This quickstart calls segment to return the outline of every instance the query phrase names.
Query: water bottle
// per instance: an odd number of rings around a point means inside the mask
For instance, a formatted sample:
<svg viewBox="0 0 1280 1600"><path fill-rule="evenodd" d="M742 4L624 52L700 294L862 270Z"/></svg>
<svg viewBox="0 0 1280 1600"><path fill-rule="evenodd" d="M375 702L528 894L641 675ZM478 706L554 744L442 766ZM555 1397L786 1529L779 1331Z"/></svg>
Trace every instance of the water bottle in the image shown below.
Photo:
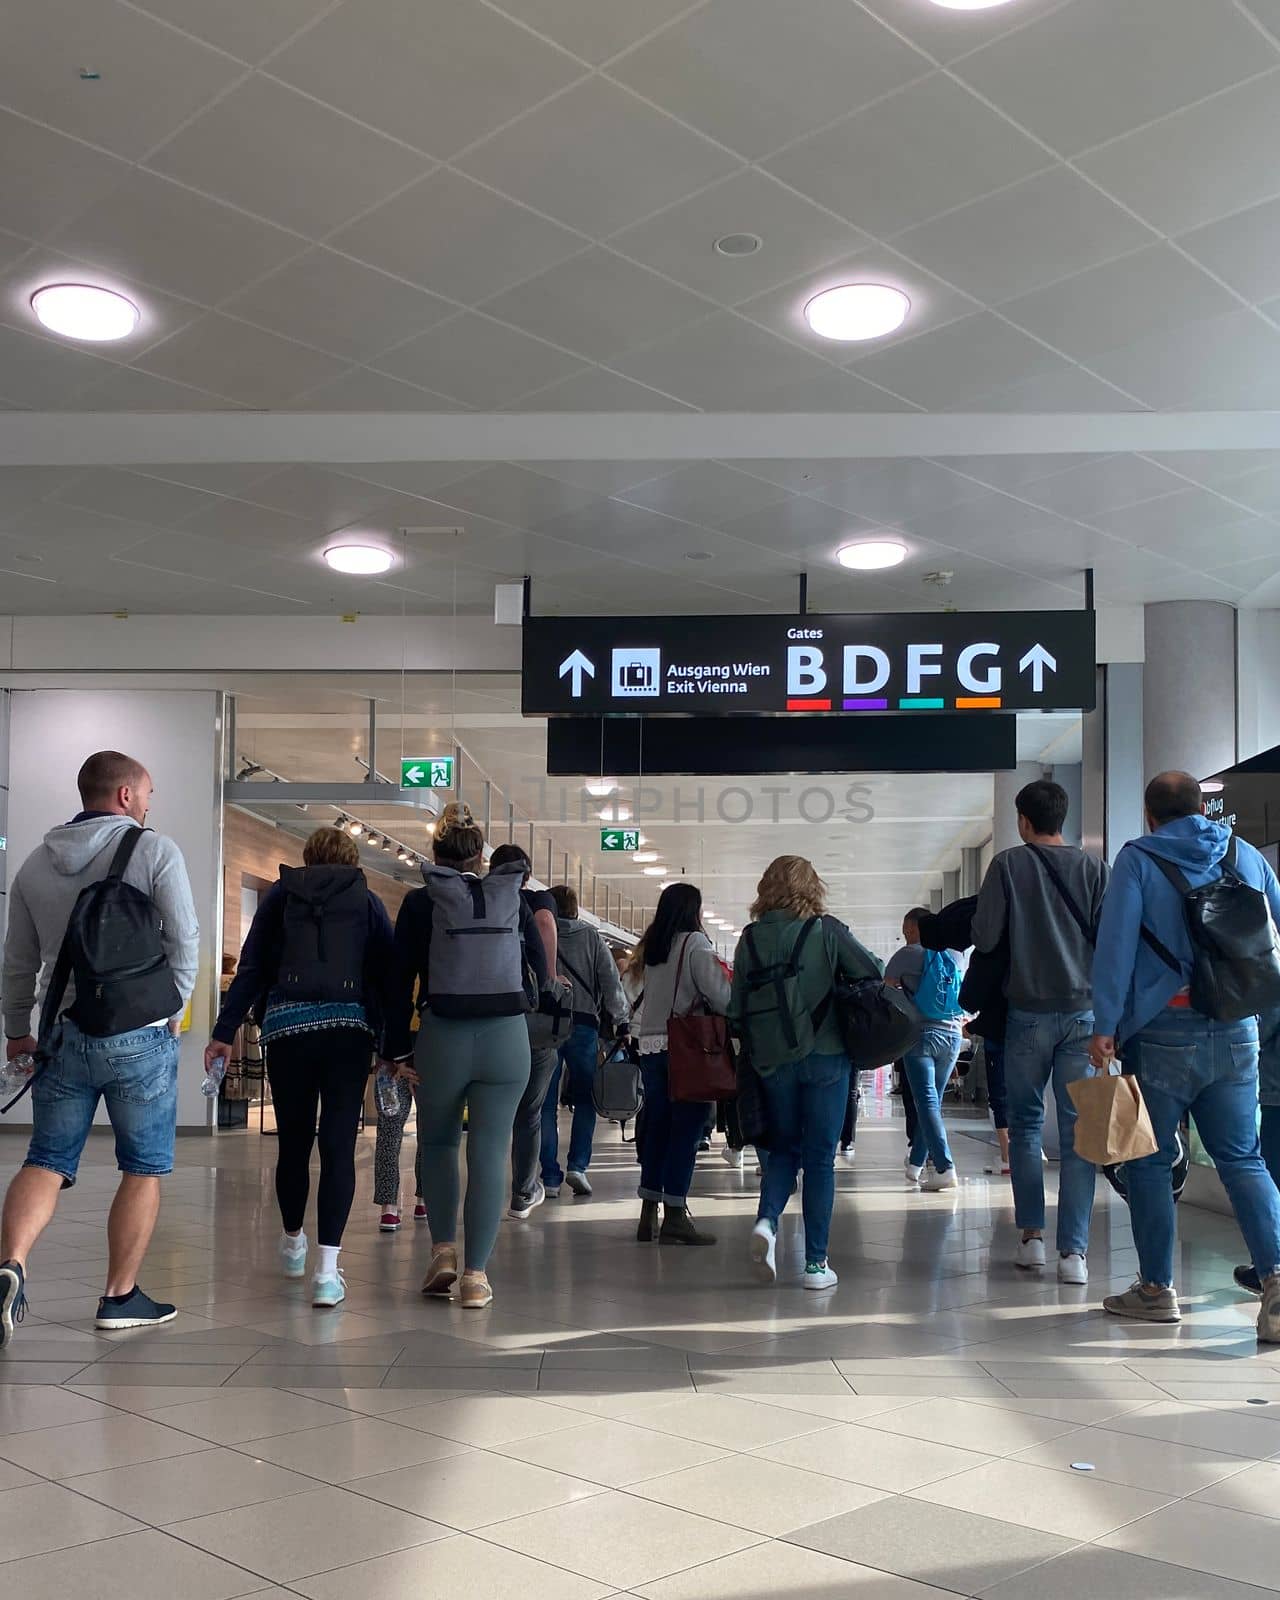
<svg viewBox="0 0 1280 1600"><path fill-rule="evenodd" d="M397 1079L383 1068L375 1074L375 1100L379 1114L388 1117L398 1118L401 1110L399 1087Z"/></svg>
<svg viewBox="0 0 1280 1600"><path fill-rule="evenodd" d="M218 1055L206 1068L201 1087L203 1095L207 1098L215 1098L218 1094L227 1069L227 1057Z"/></svg>
<svg viewBox="0 0 1280 1600"><path fill-rule="evenodd" d="M24 1052L11 1060L0 1064L0 1100L6 1100L25 1088L35 1068L35 1061L32 1055Z"/></svg>

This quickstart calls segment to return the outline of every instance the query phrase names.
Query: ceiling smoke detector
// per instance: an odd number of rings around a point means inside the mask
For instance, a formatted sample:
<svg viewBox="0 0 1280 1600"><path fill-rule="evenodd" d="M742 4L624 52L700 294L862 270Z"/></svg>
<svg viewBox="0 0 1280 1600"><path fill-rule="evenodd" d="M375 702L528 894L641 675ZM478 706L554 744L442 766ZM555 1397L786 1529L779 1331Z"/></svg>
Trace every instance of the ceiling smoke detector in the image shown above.
<svg viewBox="0 0 1280 1600"><path fill-rule="evenodd" d="M921 582L942 588L948 587L953 581L955 574L953 570L945 569L936 569L923 574Z"/></svg>
<svg viewBox="0 0 1280 1600"><path fill-rule="evenodd" d="M762 239L757 235L745 232L727 234L716 239L714 245L716 252L727 257L742 257L757 253L762 247Z"/></svg>

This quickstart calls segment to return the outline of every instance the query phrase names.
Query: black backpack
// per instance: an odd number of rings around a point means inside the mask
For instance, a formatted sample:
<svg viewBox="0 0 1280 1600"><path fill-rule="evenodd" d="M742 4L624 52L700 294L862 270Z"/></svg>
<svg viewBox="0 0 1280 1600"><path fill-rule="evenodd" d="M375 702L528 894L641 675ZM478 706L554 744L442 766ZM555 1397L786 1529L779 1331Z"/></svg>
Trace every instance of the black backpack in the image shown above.
<svg viewBox="0 0 1280 1600"><path fill-rule="evenodd" d="M1280 1005L1280 942L1265 892L1246 883L1236 870L1237 842L1233 835L1221 863L1222 877L1193 889L1179 868L1151 853L1149 858L1182 896L1193 953L1189 998L1193 1009L1217 1021L1235 1022ZM1145 924L1140 933L1147 946L1181 978L1182 964Z"/></svg>
<svg viewBox="0 0 1280 1600"><path fill-rule="evenodd" d="M84 1034L96 1037L117 1036L177 1014L182 1008L182 998L172 976L162 941L163 922L152 898L122 879L145 829L130 825L124 829L106 876L81 890L73 908L42 1008L40 1034L42 1053L51 1037L69 977L75 976L75 999L67 1013Z"/></svg>
<svg viewBox="0 0 1280 1600"><path fill-rule="evenodd" d="M284 891L283 932L275 986L289 1002L358 1003L363 1001L365 952L369 925L368 890L364 872L356 866L326 865L299 868L280 865L280 882Z"/></svg>

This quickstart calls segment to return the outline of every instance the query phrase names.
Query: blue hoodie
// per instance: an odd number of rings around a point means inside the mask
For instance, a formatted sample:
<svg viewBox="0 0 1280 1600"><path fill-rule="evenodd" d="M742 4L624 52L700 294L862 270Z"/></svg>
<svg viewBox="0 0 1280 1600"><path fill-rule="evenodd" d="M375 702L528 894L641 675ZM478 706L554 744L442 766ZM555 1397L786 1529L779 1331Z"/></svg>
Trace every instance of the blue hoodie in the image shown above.
<svg viewBox="0 0 1280 1600"><path fill-rule="evenodd" d="M1145 1027L1191 979L1193 952L1182 897L1151 858L1158 856L1179 868L1192 888L1217 879L1231 835L1230 827L1197 814L1161 826L1154 833L1126 844L1117 858L1102 909L1093 970L1095 1032L1119 1037L1122 1041ZM1266 892L1274 919L1280 924L1280 884L1267 861L1250 844L1238 839L1236 869L1243 882ZM1141 940L1140 930L1144 923L1183 965L1179 976Z"/></svg>

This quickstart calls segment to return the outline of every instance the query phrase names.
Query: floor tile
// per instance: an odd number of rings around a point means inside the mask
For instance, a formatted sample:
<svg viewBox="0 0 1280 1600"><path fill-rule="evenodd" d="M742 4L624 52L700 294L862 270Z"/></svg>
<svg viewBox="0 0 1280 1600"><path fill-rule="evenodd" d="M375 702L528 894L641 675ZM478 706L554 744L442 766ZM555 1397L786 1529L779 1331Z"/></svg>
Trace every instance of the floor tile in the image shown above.
<svg viewBox="0 0 1280 1600"><path fill-rule="evenodd" d="M584 1456L581 1476L575 1477L486 1452L455 1446L456 1454L403 1470L359 1478L347 1485L354 1492L434 1520L453 1529L470 1532L491 1524L599 1494L599 1486L590 1480L592 1463Z"/></svg>
<svg viewBox="0 0 1280 1600"><path fill-rule="evenodd" d="M427 1546L360 1562L322 1575L294 1581L290 1588L312 1600L351 1600L353 1594L363 1600L491 1600L507 1596L550 1596L557 1600L600 1600L615 1592L612 1585L557 1570L548 1564L467 1535L455 1535Z"/></svg>
<svg viewBox="0 0 1280 1600"><path fill-rule="evenodd" d="M979 1406L1049 1419L1082 1426L1105 1422L1114 1417L1129 1414L1142 1409L1150 1403L1148 1399L1134 1400L1055 1398L1028 1399L1009 1397L1001 1400L978 1400L973 1403Z"/></svg>
<svg viewBox="0 0 1280 1600"><path fill-rule="evenodd" d="M549 1468L555 1468L612 1488L622 1488L673 1472L720 1459L724 1452L719 1448L615 1420L600 1420L542 1437L534 1437L494 1447L504 1456Z"/></svg>
<svg viewBox="0 0 1280 1600"><path fill-rule="evenodd" d="M6 1491L42 1481L38 1476L8 1461L0 1460L0 1492Z"/></svg>
<svg viewBox="0 0 1280 1600"><path fill-rule="evenodd" d="M825 1418L725 1396L700 1395L676 1402L654 1406L633 1420L656 1431L732 1450L744 1451L819 1431L833 1425Z"/></svg>
<svg viewBox="0 0 1280 1600"><path fill-rule="evenodd" d="M391 1369L381 1367L353 1366L308 1366L284 1365L255 1367L246 1365L236 1370L226 1383L228 1389L297 1387L306 1386L315 1388L378 1387Z"/></svg>
<svg viewBox="0 0 1280 1600"><path fill-rule="evenodd" d="M1079 1600L1085 1596L1105 1597L1109 1600L1264 1600L1266 1591L1226 1579L1176 1567L1161 1561L1141 1558L1094 1546L1081 1546L1030 1571L981 1592L982 1600Z"/></svg>
<svg viewBox="0 0 1280 1600"><path fill-rule="evenodd" d="M1131 1435L1157 1439L1255 1459L1264 1459L1275 1454L1278 1448L1273 1433L1274 1423L1256 1418L1244 1409L1209 1409L1187 1403L1172 1401L1151 1406L1112 1421L1108 1425L1111 1430Z"/></svg>
<svg viewBox="0 0 1280 1600"><path fill-rule="evenodd" d="M0 1365L0 1390L29 1385L57 1385L73 1381L79 1373L91 1369L82 1361L72 1361L6 1362Z"/></svg>
<svg viewBox="0 0 1280 1600"><path fill-rule="evenodd" d="M822 1397L791 1395L770 1395L758 1397L763 1404L806 1414L829 1422L861 1422L873 1417L884 1416L920 1403L918 1397L864 1396L851 1393L841 1397Z"/></svg>
<svg viewBox="0 0 1280 1600"><path fill-rule="evenodd" d="M332 1407L301 1396L279 1391L223 1390L216 1399L187 1405L178 1405L152 1414L157 1420L207 1441L229 1445L325 1425L344 1420Z"/></svg>
<svg viewBox="0 0 1280 1600"><path fill-rule="evenodd" d="M665 1373L627 1373L623 1375L612 1375L602 1372L554 1371L538 1375L537 1391L543 1395L612 1392L620 1376L630 1390L647 1393L650 1404L661 1403L663 1399L675 1399L694 1392L694 1382L691 1374L675 1372ZM506 1386L510 1381L505 1376L500 1381Z"/></svg>
<svg viewBox="0 0 1280 1600"><path fill-rule="evenodd" d="M1032 1466L1020 1459L999 1461L914 1492L918 1498L927 1494L932 1503L997 1518L1077 1541L1095 1540L1123 1525L1156 1511L1168 1502L1169 1496L1123 1486L1113 1481L1100 1481L1091 1474L1053 1473L1050 1469Z"/></svg>
<svg viewBox="0 0 1280 1600"><path fill-rule="evenodd" d="M936 1399L917 1402L904 1408L867 1419L864 1425L875 1430L979 1452L989 1456L1013 1454L1073 1430L1071 1424L1029 1414L1000 1411L961 1400Z"/></svg>
<svg viewBox="0 0 1280 1600"><path fill-rule="evenodd" d="M119 1411L93 1420L19 1434L3 1441L5 1457L46 1477L58 1479L140 1462L177 1457L200 1450L200 1440L150 1419Z"/></svg>
<svg viewBox="0 0 1280 1600"><path fill-rule="evenodd" d="M954 1594L785 1542L759 1545L671 1577L637 1585L635 1594L643 1600L757 1600L768 1595L785 1600L954 1600Z"/></svg>
<svg viewBox="0 0 1280 1600"><path fill-rule="evenodd" d="M723 1374L702 1372L694 1376L698 1393L756 1396L767 1396L773 1394L795 1394L835 1398L850 1394L850 1386L839 1374L797 1373L774 1374L769 1372L752 1372Z"/></svg>
<svg viewBox="0 0 1280 1600"><path fill-rule="evenodd" d="M147 1462L67 1479L67 1488L156 1526L266 1502L316 1489L313 1479L226 1449L207 1450L183 1458L178 1468L173 1461Z"/></svg>
<svg viewBox="0 0 1280 1600"><path fill-rule="evenodd" d="M239 1566L214 1558L160 1531L148 1530L110 1540L109 1554L113 1572L144 1574L149 1593L180 1596L185 1600L232 1600L263 1588L262 1580ZM103 1547L91 1544L9 1562L3 1569L6 1581L25 1600L67 1600L67 1596L93 1594L103 1591Z"/></svg>
<svg viewBox="0 0 1280 1600"><path fill-rule="evenodd" d="M1194 1500L1260 1516L1280 1519L1280 1463L1259 1463L1216 1482L1195 1495Z"/></svg>
<svg viewBox="0 0 1280 1600"><path fill-rule="evenodd" d="M1061 1436L1022 1450L1015 1461L1070 1472L1073 1462L1084 1461L1095 1467L1090 1477L1176 1497L1189 1496L1242 1470L1247 1464L1244 1458L1211 1451L1201 1446L1191 1446L1095 1427Z"/></svg>
<svg viewBox="0 0 1280 1600"><path fill-rule="evenodd" d="M740 1455L633 1484L630 1493L776 1539L798 1528L857 1509L881 1497L881 1491L750 1456Z"/></svg>
<svg viewBox="0 0 1280 1600"><path fill-rule="evenodd" d="M449 1531L435 1523L368 1500L357 1500L340 1488L323 1488L290 1498L286 1517L273 1502L175 1523L169 1532L210 1553L233 1561L268 1580L283 1583L445 1537Z"/></svg>
<svg viewBox="0 0 1280 1600"><path fill-rule="evenodd" d="M157 1387L217 1389L231 1379L237 1370L236 1366L228 1364L212 1364L124 1363L111 1360L98 1362L83 1369L73 1380L76 1387L87 1392L93 1389L119 1385L136 1385Z"/></svg>
<svg viewBox="0 0 1280 1600"><path fill-rule="evenodd" d="M769 1446L757 1452L765 1459L899 1494L984 1465L990 1459L982 1454L917 1438L905 1438L860 1425L839 1425L823 1432Z"/></svg>
<svg viewBox="0 0 1280 1600"><path fill-rule="evenodd" d="M587 1576L623 1589L707 1562L758 1542L758 1537L737 1528L606 1489L593 1498L486 1528L485 1537L493 1542L543 1560L560 1569Z"/></svg>
<svg viewBox="0 0 1280 1600"><path fill-rule="evenodd" d="M37 1483L0 1492L0 1526L4 1530L0 1546L5 1561L113 1538L139 1529L139 1524L130 1517L86 1499L59 1484Z"/></svg>
<svg viewBox="0 0 1280 1600"><path fill-rule="evenodd" d="M1073 1541L991 1518L964 1513L945 1506L899 1497L879 1501L862 1509L790 1534L789 1542L966 1595L977 1594L1006 1578L1035 1567L1072 1547Z"/></svg>
<svg viewBox="0 0 1280 1600"><path fill-rule="evenodd" d="M413 1466L459 1453L464 1447L455 1442L380 1418L357 1417L318 1428L246 1442L239 1447L248 1455L333 1484Z"/></svg>
<svg viewBox="0 0 1280 1600"><path fill-rule="evenodd" d="M1186 1500L1119 1529L1099 1542L1110 1548L1280 1592L1280 1540L1274 1520L1199 1502Z"/></svg>
<svg viewBox="0 0 1280 1600"><path fill-rule="evenodd" d="M189 1342L174 1338L149 1335L143 1340L129 1341L127 1336L112 1339L107 1350L100 1352L100 1361L117 1366L175 1365L206 1366L211 1364L230 1365L234 1368L253 1357L262 1348L260 1340L246 1344Z"/></svg>
<svg viewBox="0 0 1280 1600"><path fill-rule="evenodd" d="M474 1446L498 1445L567 1429L577 1425L577 1419L569 1412L537 1400L516 1396L481 1395L421 1406L396 1413L396 1423Z"/></svg>
<svg viewBox="0 0 1280 1600"><path fill-rule="evenodd" d="M113 1381L100 1385L93 1382L84 1383L77 1379L73 1387L75 1391L117 1409L144 1414L182 1404L191 1404L215 1398L222 1393L221 1387L159 1385L135 1381L135 1375L130 1373L128 1382Z"/></svg>
<svg viewBox="0 0 1280 1600"><path fill-rule="evenodd" d="M362 1415L376 1416L411 1409L418 1403L414 1393L395 1389L352 1387L310 1387L304 1385L291 1388L293 1393ZM472 1391L450 1391L439 1398L457 1398Z"/></svg>

